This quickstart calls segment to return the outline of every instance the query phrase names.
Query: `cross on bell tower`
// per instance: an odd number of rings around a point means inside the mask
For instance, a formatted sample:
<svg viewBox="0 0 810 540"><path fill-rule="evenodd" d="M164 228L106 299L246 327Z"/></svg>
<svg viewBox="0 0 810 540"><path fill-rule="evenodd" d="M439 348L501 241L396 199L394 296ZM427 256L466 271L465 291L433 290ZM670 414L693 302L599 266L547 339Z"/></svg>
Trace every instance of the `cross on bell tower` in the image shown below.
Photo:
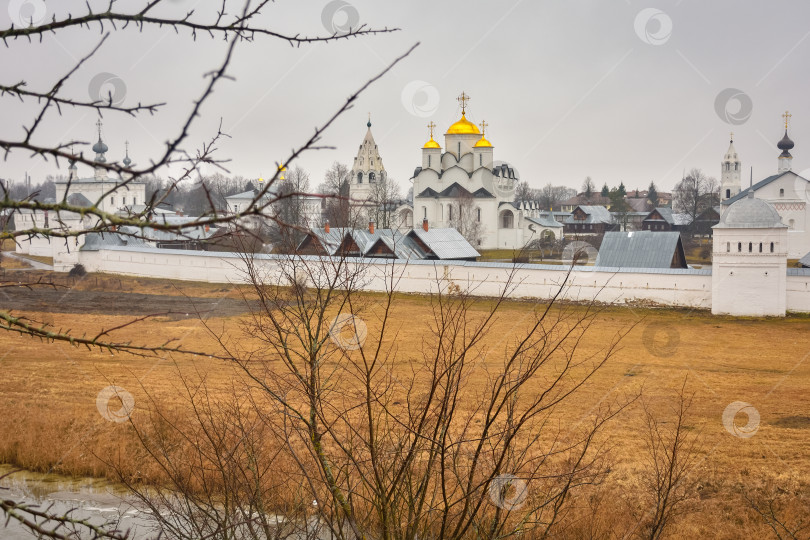
<svg viewBox="0 0 810 540"><path fill-rule="evenodd" d="M783 117L785 121L785 128L787 132L787 130L789 126L789 121L792 116L792 113L791 115L787 109L782 116Z"/></svg>

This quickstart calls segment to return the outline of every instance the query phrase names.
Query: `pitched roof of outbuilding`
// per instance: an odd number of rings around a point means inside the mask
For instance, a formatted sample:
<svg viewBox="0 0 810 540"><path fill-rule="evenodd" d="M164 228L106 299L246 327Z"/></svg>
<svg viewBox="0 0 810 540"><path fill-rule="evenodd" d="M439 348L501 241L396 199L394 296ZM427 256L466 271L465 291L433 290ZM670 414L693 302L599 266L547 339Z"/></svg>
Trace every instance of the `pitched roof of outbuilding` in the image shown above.
<svg viewBox="0 0 810 540"><path fill-rule="evenodd" d="M595 266L600 267L623 268L671 268L676 255L680 255L680 260L685 262L685 256L679 232L670 231L666 232L652 231L636 231L632 232L606 232L596 259Z"/></svg>
<svg viewBox="0 0 810 540"><path fill-rule="evenodd" d="M420 239L431 251L438 259L466 259L479 257L480 253L454 228L431 228L427 231L421 228L417 228L407 233Z"/></svg>
<svg viewBox="0 0 810 540"><path fill-rule="evenodd" d="M573 214L566 219L564 223L570 224L587 223L585 224L601 223L605 223L609 224L613 222L612 216L609 210L603 206L594 206L580 205L574 209L574 213L578 207L580 209L588 216L585 220L576 220Z"/></svg>

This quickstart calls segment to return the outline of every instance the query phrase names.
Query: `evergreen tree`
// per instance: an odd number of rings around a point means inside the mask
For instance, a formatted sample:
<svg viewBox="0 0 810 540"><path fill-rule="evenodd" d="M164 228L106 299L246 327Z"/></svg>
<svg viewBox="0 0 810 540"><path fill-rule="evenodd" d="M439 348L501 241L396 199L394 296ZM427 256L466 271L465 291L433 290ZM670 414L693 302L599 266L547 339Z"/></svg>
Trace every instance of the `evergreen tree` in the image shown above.
<svg viewBox="0 0 810 540"><path fill-rule="evenodd" d="M617 190L619 194L623 197L627 195L626 189L622 181L620 184Z"/></svg>
<svg viewBox="0 0 810 540"><path fill-rule="evenodd" d="M658 207L659 203L659 198L655 184L651 180L648 190L648 194L647 198L653 207Z"/></svg>
<svg viewBox="0 0 810 540"><path fill-rule="evenodd" d="M610 191L606 182L603 186L603 187L601 190L601 195L604 197L609 197L610 195Z"/></svg>

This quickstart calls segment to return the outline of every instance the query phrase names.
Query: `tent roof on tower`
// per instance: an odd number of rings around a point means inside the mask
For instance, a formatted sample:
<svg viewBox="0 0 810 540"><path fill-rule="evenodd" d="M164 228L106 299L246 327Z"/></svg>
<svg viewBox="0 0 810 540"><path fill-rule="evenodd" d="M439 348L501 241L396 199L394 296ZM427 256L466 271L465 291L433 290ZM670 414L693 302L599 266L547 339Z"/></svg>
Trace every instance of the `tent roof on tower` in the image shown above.
<svg viewBox="0 0 810 540"><path fill-rule="evenodd" d="M446 134L481 134L477 126L465 118L467 117L463 113L461 119L456 122L449 127Z"/></svg>

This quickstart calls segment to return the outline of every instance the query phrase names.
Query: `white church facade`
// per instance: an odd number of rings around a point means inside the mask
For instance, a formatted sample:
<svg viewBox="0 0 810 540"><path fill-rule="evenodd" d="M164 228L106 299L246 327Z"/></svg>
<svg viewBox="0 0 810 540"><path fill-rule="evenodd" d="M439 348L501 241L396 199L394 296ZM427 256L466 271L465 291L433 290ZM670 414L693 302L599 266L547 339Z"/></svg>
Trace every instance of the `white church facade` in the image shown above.
<svg viewBox="0 0 810 540"><path fill-rule="evenodd" d="M146 185L143 181L110 176L105 168L95 167L93 176L88 178L79 178L75 161L70 161L67 179L60 179L55 182L55 199L42 201L46 204L54 204L66 201L71 207L95 207L108 214L127 214L142 207L146 202ZM15 217L16 229L44 228L66 233L90 228L97 217L87 215L83 216L76 212L37 210L20 210ZM55 252L74 252L82 242L79 237L61 238L37 235L19 239L16 249L19 253L51 257L55 257ZM91 148L96 155L94 161L100 164L107 163L106 154L109 150L102 137L102 124L98 121L98 140ZM132 162L129 156L127 143L126 155L121 164L128 168Z"/></svg>
<svg viewBox="0 0 810 540"><path fill-rule="evenodd" d="M485 136L486 121L480 124L481 129L466 118L468 96L463 92L458 99L461 105L461 118L450 126L444 134L444 148L433 137L434 122L429 123L430 138L421 149L421 165L415 169L413 177L413 216L416 223L426 219L435 227L454 227L478 249L520 249L533 240L544 238L560 239L563 229L552 219L545 219L543 214L537 207L514 204L515 190L520 178L515 168L508 164L494 159L494 146Z"/></svg>
<svg viewBox="0 0 810 540"><path fill-rule="evenodd" d="M724 211L736 202L747 197L751 192L755 198L768 202L776 211L786 226L787 242L787 258L792 259L800 259L810 251L810 180L793 171L793 157L790 152L795 145L788 135L788 121L790 114L786 112L783 116L785 120L785 134L776 146L781 152L778 157L776 173L761 180L746 188L741 187L741 161L738 156L732 140L721 164L721 206Z"/></svg>

